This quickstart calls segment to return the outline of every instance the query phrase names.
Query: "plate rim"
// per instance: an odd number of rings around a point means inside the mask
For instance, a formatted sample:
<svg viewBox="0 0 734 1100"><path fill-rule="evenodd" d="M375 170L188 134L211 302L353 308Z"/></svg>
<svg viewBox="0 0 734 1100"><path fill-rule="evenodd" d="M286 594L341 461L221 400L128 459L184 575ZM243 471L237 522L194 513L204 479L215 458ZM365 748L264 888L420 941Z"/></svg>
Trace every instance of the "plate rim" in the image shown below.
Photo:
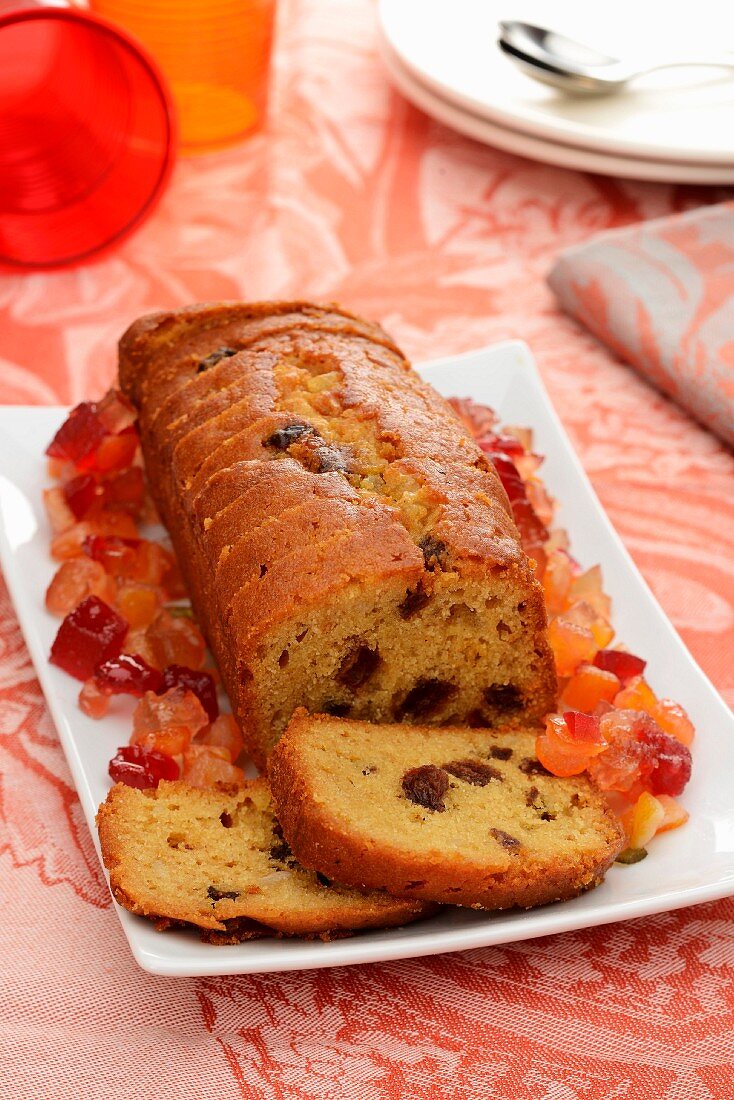
<svg viewBox="0 0 734 1100"><path fill-rule="evenodd" d="M651 158L631 158L584 147L567 142L556 142L483 117L476 112L452 102L427 85L418 75L408 70L387 41L380 36L377 47L390 79L399 92L417 108L440 123L476 141L532 160L562 168L649 182L711 186L728 186L734 183L734 166L699 165Z"/></svg>
<svg viewBox="0 0 734 1100"><path fill-rule="evenodd" d="M554 142L601 152L613 148L616 154L642 160L655 160L656 156L647 151L642 140L612 138L601 126L598 131L576 126L568 120L549 116L536 117L536 113L531 107L529 114L498 106L459 90L427 71L407 54L392 33L391 21L398 6L406 6L414 0L377 0L376 20L379 32L414 78L418 80L440 98L461 110L467 111L500 127L547 141L550 134ZM665 162L704 166L718 165L734 170L734 152L729 160L717 160L703 152L692 152L683 162L675 161L677 149L673 145L660 147L661 159ZM497 59L508 65L512 64L497 50Z"/></svg>
<svg viewBox="0 0 734 1100"><path fill-rule="evenodd" d="M167 977L194 977L301 970L389 961L506 944L650 915L726 897L734 893L734 861L725 873L714 868L713 877L695 886L672 888L653 894L607 902L595 891L581 897L601 900L574 914L574 899L528 913L479 915L464 926L431 930L429 923L441 916L393 930L363 933L327 944L269 939L255 941L260 948L248 953L246 944L221 947L196 943L194 950L177 955L174 944L179 933L167 933L164 940L150 925L114 904L135 960L146 972ZM444 356L418 366L424 377L478 360L474 367L487 371L488 366L508 372L510 357L515 358L512 366L532 380L554 433L559 437L565 462L571 462L586 499L594 506L594 530L601 524L605 535L644 590L646 599L655 605L690 673L731 724L734 718L722 697L695 660L665 615L603 509L549 397L529 347L521 340L506 340L460 354ZM98 856L99 840L86 806L97 806L75 738L67 735L65 723L69 721L51 682L53 672L34 630L35 610L16 598L16 553L9 544L4 522L6 482L13 485L12 477L0 476L0 558L6 577L9 594L77 789ZM0 419L9 412L12 417L54 413L61 417L69 406L0 406ZM40 501L31 501L34 515L43 521ZM166 951L157 951L145 942L165 944ZM456 384L457 394L466 387Z"/></svg>

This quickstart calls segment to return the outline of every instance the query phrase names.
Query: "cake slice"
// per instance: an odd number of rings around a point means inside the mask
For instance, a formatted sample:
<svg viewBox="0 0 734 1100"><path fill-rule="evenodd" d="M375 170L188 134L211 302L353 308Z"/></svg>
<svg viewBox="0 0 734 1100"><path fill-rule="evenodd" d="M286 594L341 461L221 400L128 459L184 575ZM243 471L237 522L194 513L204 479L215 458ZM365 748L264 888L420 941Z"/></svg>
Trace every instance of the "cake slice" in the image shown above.
<svg viewBox="0 0 734 1100"><path fill-rule="evenodd" d="M240 787L199 790L181 782L162 782L157 789L140 790L121 784L114 785L98 812L97 820L103 859L110 873L110 885L114 896L123 907L165 926L171 922L195 925L230 942L257 934L320 935L405 924L433 910L418 900L400 900L381 893L365 893L338 885L297 864L274 816L267 780L260 778Z"/></svg>
<svg viewBox="0 0 734 1100"><path fill-rule="evenodd" d="M624 844L623 832L601 793L584 777L556 778L545 771L534 754L535 732L372 724L297 711L269 759L269 775L278 818L295 855L304 866L356 887L384 890L397 897L419 898L484 909L530 907L571 897L598 884Z"/></svg>

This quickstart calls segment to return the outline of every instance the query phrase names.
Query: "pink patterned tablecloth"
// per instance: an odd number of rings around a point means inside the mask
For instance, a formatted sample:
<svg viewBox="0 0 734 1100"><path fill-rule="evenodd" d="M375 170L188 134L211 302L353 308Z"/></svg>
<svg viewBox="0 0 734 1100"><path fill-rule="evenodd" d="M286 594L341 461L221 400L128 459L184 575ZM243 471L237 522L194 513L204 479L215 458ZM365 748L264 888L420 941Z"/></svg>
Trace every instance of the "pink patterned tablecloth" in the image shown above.
<svg viewBox="0 0 734 1100"><path fill-rule="evenodd" d="M543 279L559 249L601 230L731 197L728 192L622 182L541 166L473 143L431 122L390 91L375 54L371 5L364 0L294 0L283 5L275 108L270 132L224 154L180 163L168 194L150 222L114 256L71 272L0 277L0 402L67 402L99 394L113 377L115 339L130 320L146 310L214 298L292 296L334 299L383 322L414 358L427 358L512 336L526 339L606 509L694 656L730 702L734 701L734 462L730 453L557 310ZM0 1094L17 1100L101 1097L218 1100L225 1098L532 1098L536 1100L727 1100L734 1096L734 904L731 900L595 930L444 957L319 972L204 980L158 980L138 970L128 951L4 588L0 607Z"/></svg>

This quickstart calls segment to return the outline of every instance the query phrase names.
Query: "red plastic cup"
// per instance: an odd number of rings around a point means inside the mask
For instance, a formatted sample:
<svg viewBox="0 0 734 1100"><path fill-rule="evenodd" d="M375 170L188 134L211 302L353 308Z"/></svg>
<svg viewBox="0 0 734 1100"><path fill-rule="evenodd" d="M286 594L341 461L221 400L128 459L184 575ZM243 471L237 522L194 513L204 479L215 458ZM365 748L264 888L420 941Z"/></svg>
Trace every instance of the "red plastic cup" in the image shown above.
<svg viewBox="0 0 734 1100"><path fill-rule="evenodd" d="M133 231L151 211L169 178L175 151L174 109L170 95L154 62L132 38L97 16L75 9L12 4L0 1L0 262L28 268L42 268L74 263L109 248Z"/></svg>

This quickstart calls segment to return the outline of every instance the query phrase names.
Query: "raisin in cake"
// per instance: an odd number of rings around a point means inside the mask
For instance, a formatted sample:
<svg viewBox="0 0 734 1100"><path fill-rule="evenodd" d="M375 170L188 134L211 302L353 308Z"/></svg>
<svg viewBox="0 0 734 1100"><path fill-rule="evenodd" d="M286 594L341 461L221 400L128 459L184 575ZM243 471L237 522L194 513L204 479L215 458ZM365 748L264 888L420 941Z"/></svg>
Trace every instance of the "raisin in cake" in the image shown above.
<svg viewBox="0 0 734 1100"><path fill-rule="evenodd" d="M104 863L110 872L110 886L117 901L132 912L166 925L170 922L194 925L228 943L258 934L318 935L408 923L432 910L419 901L403 901L384 894L342 887L298 866L274 817L267 781L260 778L240 787L201 790L179 782L162 782L157 789L138 790L118 783L98 810L97 820Z"/></svg>
<svg viewBox="0 0 734 1100"><path fill-rule="evenodd" d="M585 777L559 778L547 774L534 755L535 732L374 725L297 712L269 759L270 780L279 821L295 855L303 865L358 887L383 889L399 897L414 897L486 909L534 906L574 896L598 883L624 844L623 832L602 795Z"/></svg>
<svg viewBox="0 0 734 1100"><path fill-rule="evenodd" d="M488 725L500 720L532 721L552 708L556 683L541 591L519 541L506 496L493 468L445 401L417 375L382 329L336 308L297 303L233 304L197 306L143 318L120 341L120 386L137 408L150 487L168 526L196 608L253 755L261 765L297 706L370 720Z"/></svg>

